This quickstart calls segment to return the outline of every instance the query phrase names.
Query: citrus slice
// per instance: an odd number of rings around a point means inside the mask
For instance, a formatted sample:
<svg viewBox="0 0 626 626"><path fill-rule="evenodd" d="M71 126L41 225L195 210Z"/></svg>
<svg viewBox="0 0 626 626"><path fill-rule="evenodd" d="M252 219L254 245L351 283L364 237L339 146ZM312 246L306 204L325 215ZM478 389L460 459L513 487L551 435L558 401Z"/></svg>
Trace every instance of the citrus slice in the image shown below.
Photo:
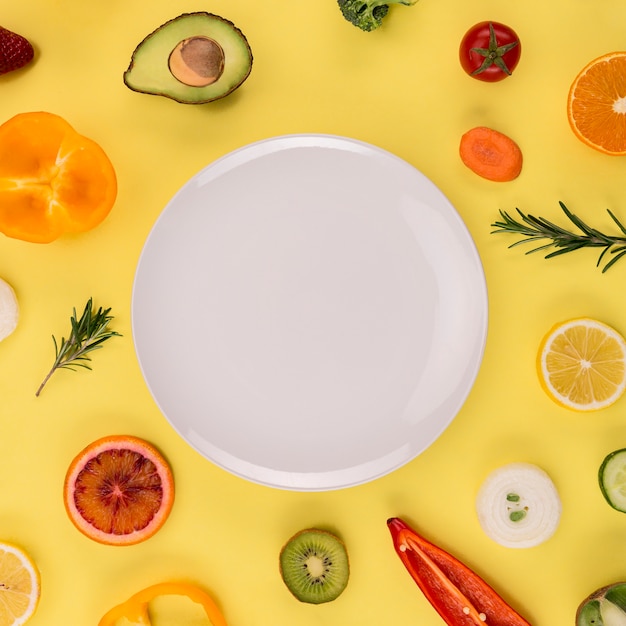
<svg viewBox="0 0 626 626"><path fill-rule="evenodd" d="M626 342L618 332L604 323L588 318L580 318L557 324L548 333L541 342L537 359L537 367L541 385L549 396L560 405L577 411L588 411L602 409L614 403L623 395L626 388Z"/></svg>
<svg viewBox="0 0 626 626"><path fill-rule="evenodd" d="M117 435L105 437L93 442L78 454L71 463L65 479L64 490L65 508L72 522L86 536L100 543L112 545L131 545L146 540L157 532L164 524L172 508L174 499L174 482L170 467L163 457L151 444L137 437Z"/></svg>
<svg viewBox="0 0 626 626"><path fill-rule="evenodd" d="M615 155L626 155L626 52L619 51L606 54L588 63L578 74L570 88L567 105L567 112L570 125L576 136L587 145L606 154Z"/></svg>
<svg viewBox="0 0 626 626"><path fill-rule="evenodd" d="M0 231L9 237L36 243L49 243L65 233L80 233L91 229L102 222L111 210L117 196L117 183L115 171L108 157L96 142L80 134L63 117L47 112L20 113L0 125Z"/></svg>
<svg viewBox="0 0 626 626"><path fill-rule="evenodd" d="M18 626L26 623L35 613L40 597L40 575L35 564L29 555L21 549L11 544L0 543L0 626Z"/></svg>

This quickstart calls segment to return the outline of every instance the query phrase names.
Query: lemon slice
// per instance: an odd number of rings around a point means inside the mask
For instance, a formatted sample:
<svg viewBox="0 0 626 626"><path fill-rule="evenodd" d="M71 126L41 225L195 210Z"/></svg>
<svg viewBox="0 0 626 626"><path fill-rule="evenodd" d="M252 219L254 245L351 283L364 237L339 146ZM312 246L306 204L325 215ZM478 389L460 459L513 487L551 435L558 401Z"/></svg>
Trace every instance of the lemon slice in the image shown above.
<svg viewBox="0 0 626 626"><path fill-rule="evenodd" d="M553 535L559 525L562 509L560 497L552 481L545 471L535 465L527 463L511 463L493 471L482 484L476 499L476 508L480 524L486 534L492 539L505 547L520 548L532 547L545 541Z"/></svg>
<svg viewBox="0 0 626 626"><path fill-rule="evenodd" d="M35 613L40 598L40 575L32 559L21 549L9 544L0 543L0 626L17 626L25 624Z"/></svg>
<svg viewBox="0 0 626 626"><path fill-rule="evenodd" d="M618 332L604 323L588 318L580 318L558 324L552 328L542 341L538 352L537 367L541 384L545 391L559 405L578 411L590 411L605 408L616 402L623 395L626 388L626 342Z"/></svg>
<svg viewBox="0 0 626 626"><path fill-rule="evenodd" d="M19 314L19 309L17 299L13 289L6 281L0 279L0 341L9 336L15 329L17 325Z"/></svg>

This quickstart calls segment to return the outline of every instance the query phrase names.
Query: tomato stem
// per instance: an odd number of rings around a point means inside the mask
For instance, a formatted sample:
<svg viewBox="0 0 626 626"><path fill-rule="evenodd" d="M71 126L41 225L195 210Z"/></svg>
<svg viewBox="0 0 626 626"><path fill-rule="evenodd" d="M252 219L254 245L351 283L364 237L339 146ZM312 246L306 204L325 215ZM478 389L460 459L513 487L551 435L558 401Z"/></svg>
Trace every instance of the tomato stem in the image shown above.
<svg viewBox="0 0 626 626"><path fill-rule="evenodd" d="M475 47L470 50L485 58L480 66L472 72L473 76L481 73L494 64L508 76L512 73L508 67L503 57L508 52L519 45L519 41L512 42L499 46L497 40L493 24L489 21L489 30L490 34L488 48L481 48Z"/></svg>

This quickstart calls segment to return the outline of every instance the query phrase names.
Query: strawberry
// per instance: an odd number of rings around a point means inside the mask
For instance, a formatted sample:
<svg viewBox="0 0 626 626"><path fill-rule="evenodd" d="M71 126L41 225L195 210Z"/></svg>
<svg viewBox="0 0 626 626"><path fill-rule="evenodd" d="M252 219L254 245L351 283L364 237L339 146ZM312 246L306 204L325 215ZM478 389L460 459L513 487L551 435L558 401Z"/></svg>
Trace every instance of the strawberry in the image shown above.
<svg viewBox="0 0 626 626"><path fill-rule="evenodd" d="M34 53L33 47L26 38L0 26L0 75L13 71L25 66L33 59Z"/></svg>

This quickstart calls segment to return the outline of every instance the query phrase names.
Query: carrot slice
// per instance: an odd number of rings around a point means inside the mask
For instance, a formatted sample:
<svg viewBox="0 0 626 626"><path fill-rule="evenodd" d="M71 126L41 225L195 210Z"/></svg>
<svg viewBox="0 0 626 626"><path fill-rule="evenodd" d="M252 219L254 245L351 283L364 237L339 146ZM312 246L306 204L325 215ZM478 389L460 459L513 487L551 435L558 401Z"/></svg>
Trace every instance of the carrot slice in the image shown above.
<svg viewBox="0 0 626 626"><path fill-rule="evenodd" d="M476 174L486 179L498 182L508 182L518 177L521 171L523 162L522 153L519 147L512 139L500 132L486 127L477 127L468 131L461 137L460 148L460 157L464 164Z"/></svg>

